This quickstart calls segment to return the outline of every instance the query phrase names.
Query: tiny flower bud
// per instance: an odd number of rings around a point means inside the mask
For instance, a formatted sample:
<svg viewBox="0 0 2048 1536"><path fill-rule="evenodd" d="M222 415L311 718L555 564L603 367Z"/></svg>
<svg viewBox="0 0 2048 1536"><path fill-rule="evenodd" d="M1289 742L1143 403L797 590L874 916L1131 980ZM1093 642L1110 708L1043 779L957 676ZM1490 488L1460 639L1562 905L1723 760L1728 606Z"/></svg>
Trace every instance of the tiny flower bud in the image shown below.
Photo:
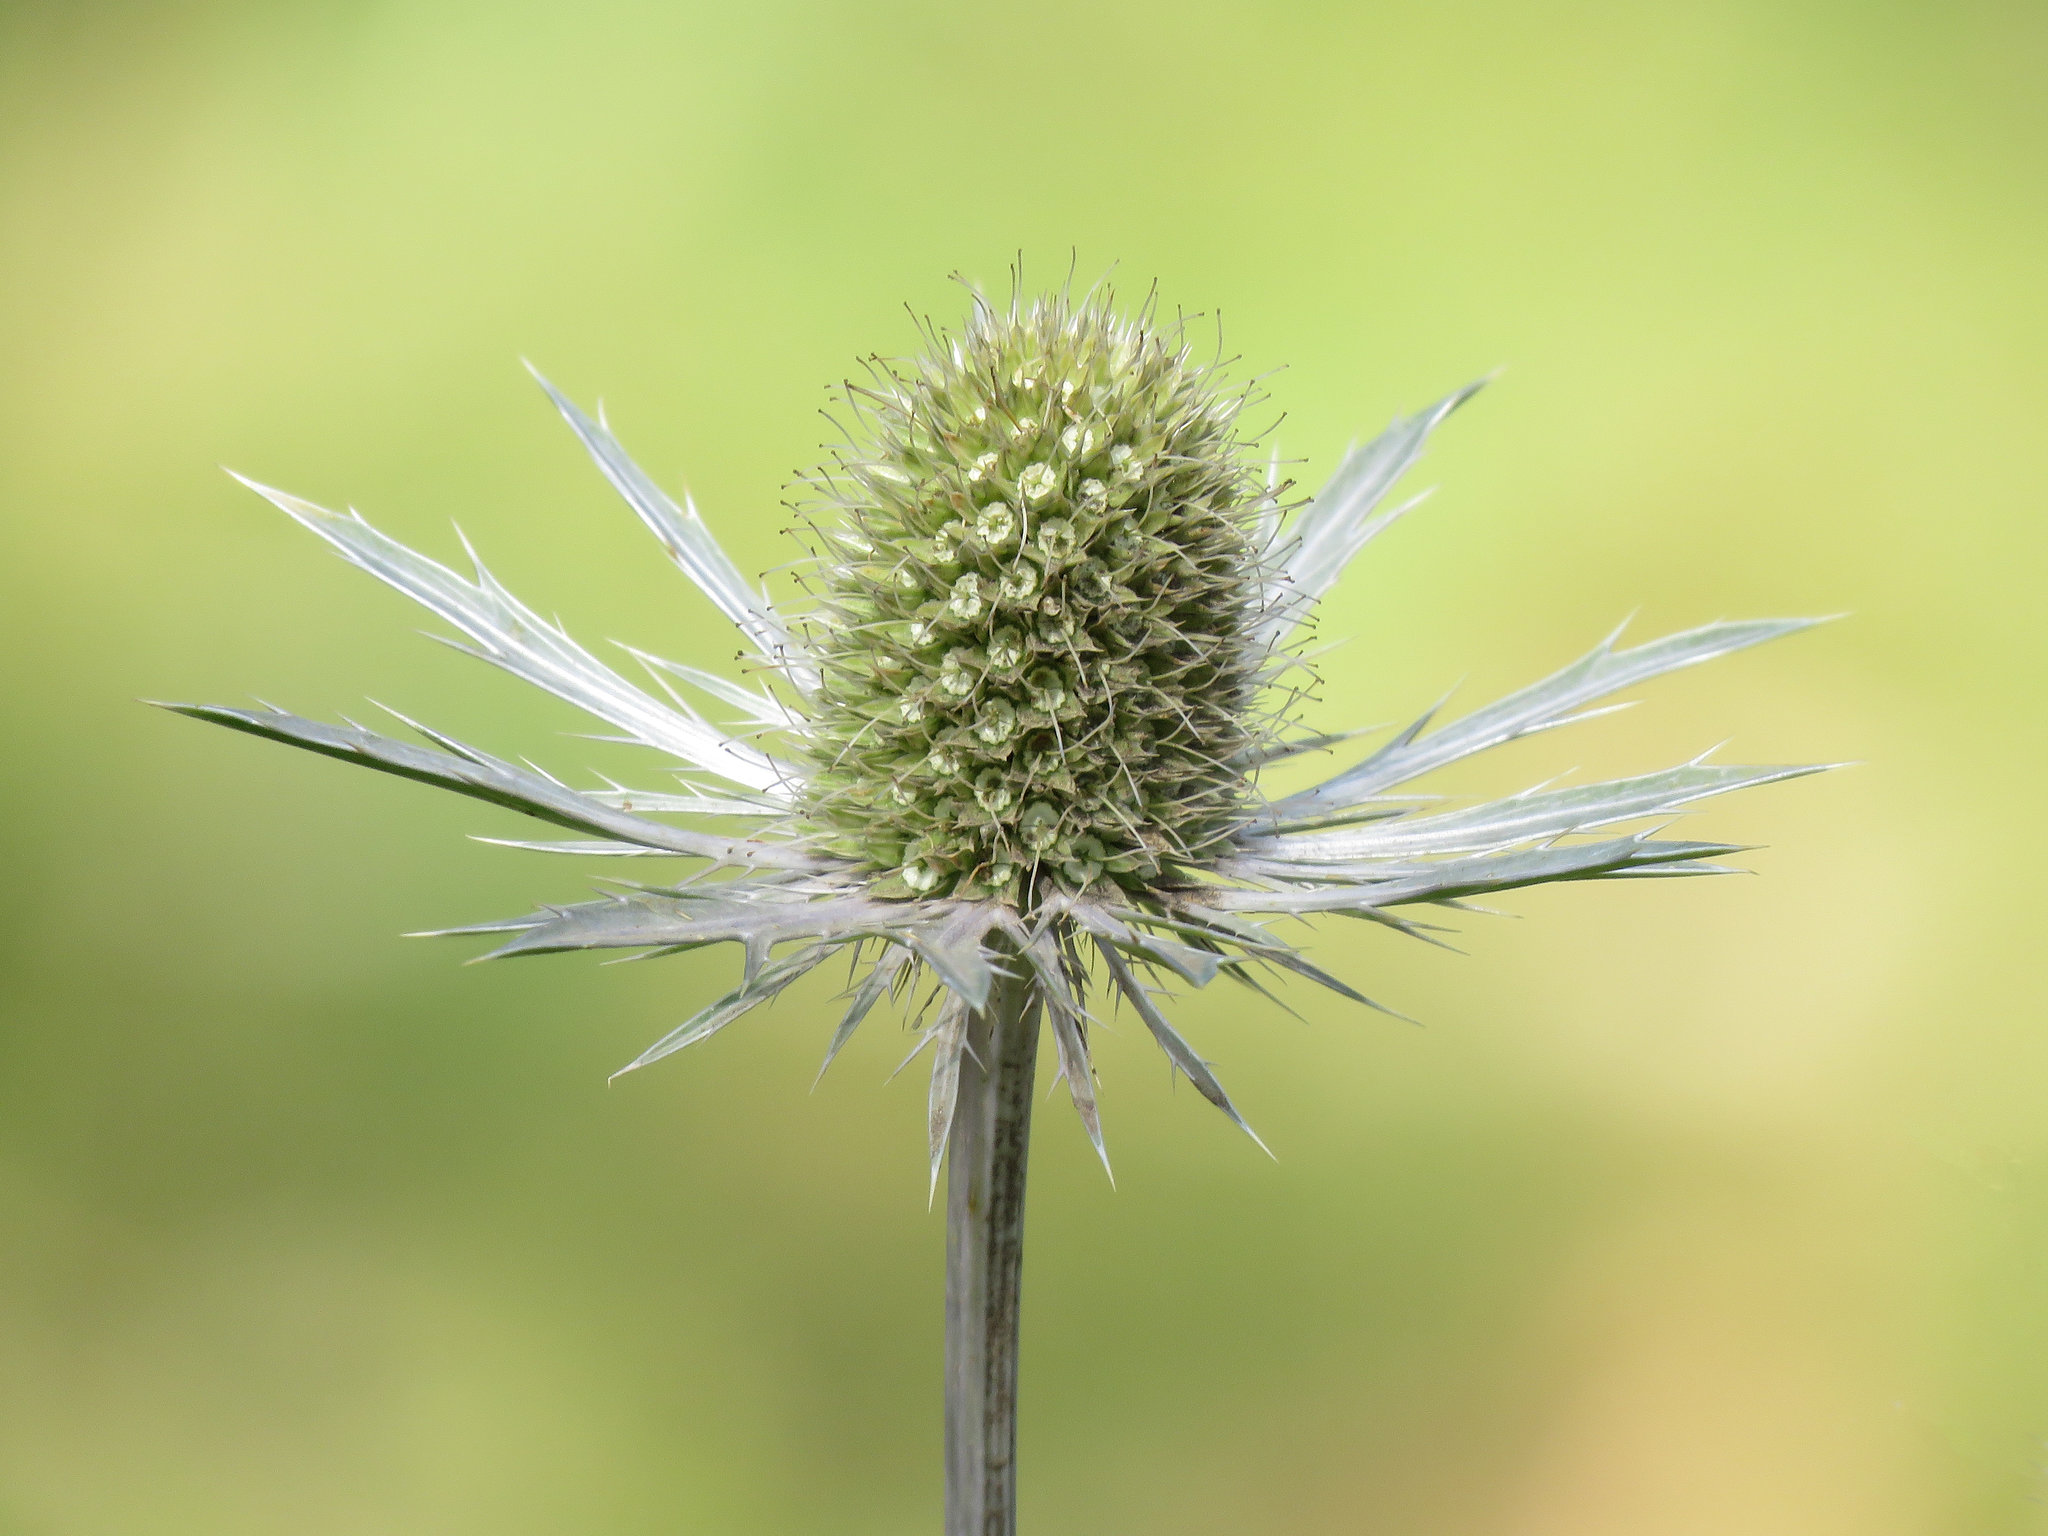
<svg viewBox="0 0 2048 1536"><path fill-rule="evenodd" d="M975 530L977 535L985 545L992 549L1000 548L1008 542L1015 528L1015 517L1008 505L998 502L983 509L976 519Z"/></svg>
<svg viewBox="0 0 2048 1536"><path fill-rule="evenodd" d="M965 650L956 649L949 652L942 665L940 676L941 686L948 692L957 696L966 696L974 691L977 681L971 658Z"/></svg>
<svg viewBox="0 0 2048 1536"><path fill-rule="evenodd" d="M998 746L1009 740L1015 729L1016 719L1013 706L1001 699L993 699L982 706L976 725L976 735L989 746Z"/></svg>
<svg viewBox="0 0 2048 1536"><path fill-rule="evenodd" d="M1029 603L1038 589L1040 578L1036 567L1027 561L1018 561L1002 576L999 586L999 594L1004 600L1016 603Z"/></svg>
<svg viewBox="0 0 2048 1536"><path fill-rule="evenodd" d="M998 768L985 769L976 779L974 793L977 803L991 815L998 815L1008 808L1013 798L1006 774Z"/></svg>
<svg viewBox="0 0 2048 1536"><path fill-rule="evenodd" d="M1020 833L1025 846L1034 853L1041 853L1051 847L1057 836L1058 813L1043 802L1034 802L1026 808L1020 820Z"/></svg>
<svg viewBox="0 0 2048 1536"><path fill-rule="evenodd" d="M983 608L979 576L971 572L960 576L953 586L947 607L952 616L964 622L970 622L979 617Z"/></svg>
<svg viewBox="0 0 2048 1536"><path fill-rule="evenodd" d="M1065 519L1053 518L1040 525L1036 540L1037 545L1049 562L1057 563L1070 558L1076 546L1073 529Z"/></svg>

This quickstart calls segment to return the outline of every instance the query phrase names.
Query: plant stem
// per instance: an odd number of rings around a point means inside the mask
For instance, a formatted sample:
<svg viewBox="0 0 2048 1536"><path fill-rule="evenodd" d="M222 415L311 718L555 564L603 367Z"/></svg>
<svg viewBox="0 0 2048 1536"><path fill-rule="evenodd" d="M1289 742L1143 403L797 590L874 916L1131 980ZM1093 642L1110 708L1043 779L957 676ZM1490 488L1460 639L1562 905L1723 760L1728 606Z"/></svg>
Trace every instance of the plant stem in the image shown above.
<svg viewBox="0 0 2048 1536"><path fill-rule="evenodd" d="M1040 1008L1027 981L999 981L986 1007L970 1021L948 1153L948 1231L945 1354L946 1380L946 1536L1014 1536L1017 1357L1026 1171L1036 1063Z"/></svg>

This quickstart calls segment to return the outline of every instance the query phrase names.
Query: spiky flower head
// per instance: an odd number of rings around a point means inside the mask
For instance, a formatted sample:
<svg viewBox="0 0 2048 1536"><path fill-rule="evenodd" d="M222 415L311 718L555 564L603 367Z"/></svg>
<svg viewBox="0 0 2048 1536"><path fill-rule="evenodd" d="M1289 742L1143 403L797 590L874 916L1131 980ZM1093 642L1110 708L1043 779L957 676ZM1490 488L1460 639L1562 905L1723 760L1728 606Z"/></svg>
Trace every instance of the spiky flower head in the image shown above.
<svg viewBox="0 0 2048 1536"><path fill-rule="evenodd" d="M1031 909L1049 892L1130 891L1189 876L1226 849L1250 789L1245 766L1260 737L1260 512L1267 498L1237 432L1244 398L1195 357L1183 325L1156 325L1149 306L1127 319L1099 295L1076 305L1059 294L1001 310L979 301L960 336L933 335L927 353L908 365L877 364L871 383L847 391L867 430L816 482L823 514L812 517L821 597L806 633L822 682L809 707L803 813L831 832L824 846L875 871L887 894L1001 901Z"/></svg>
<svg viewBox="0 0 2048 1536"><path fill-rule="evenodd" d="M246 481L279 508L464 633L470 651L576 704L667 759L676 782L657 790L570 786L416 725L429 747L268 709L173 705L184 713L515 808L584 837L517 845L572 856L684 858L700 867L681 883L619 883L593 901L447 932L497 935L499 956L620 947L666 954L735 941L746 953L740 984L642 1053L628 1071L708 1037L849 946L862 964L826 1062L886 995L902 997L933 1063L929 1119L934 1176L948 1138L969 1026L1002 979L1051 1025L1061 1071L1092 1142L1102 1148L1088 1035L1091 986L1127 1003L1203 1096L1244 1124L1213 1072L1158 1007L1160 988L1290 971L1366 1003L1260 921L1335 913L1422 935L1401 911L1549 881L1713 874L1730 846L1608 829L1665 820L1699 799L1816 770L1707 763L1445 810L1405 786L1461 757L1577 719L1631 684L1804 628L1811 620L1726 621L1621 650L1615 634L1563 670L1442 727L1425 715L1334 776L1283 797L1260 793L1262 768L1348 739L1295 728L1297 644L1315 605L1355 554L1404 510L1380 506L1471 385L1350 452L1320 494L1294 507L1251 467L1240 421L1248 400L1148 305L1124 315L1104 293L975 306L957 337L927 329L925 352L845 387L858 427L806 492L811 601L785 614L725 556L686 496L680 506L634 465L605 426L541 383L607 478L747 642L756 686L634 651L664 695L650 695L513 597L477 563L471 578L408 550L361 520Z"/></svg>

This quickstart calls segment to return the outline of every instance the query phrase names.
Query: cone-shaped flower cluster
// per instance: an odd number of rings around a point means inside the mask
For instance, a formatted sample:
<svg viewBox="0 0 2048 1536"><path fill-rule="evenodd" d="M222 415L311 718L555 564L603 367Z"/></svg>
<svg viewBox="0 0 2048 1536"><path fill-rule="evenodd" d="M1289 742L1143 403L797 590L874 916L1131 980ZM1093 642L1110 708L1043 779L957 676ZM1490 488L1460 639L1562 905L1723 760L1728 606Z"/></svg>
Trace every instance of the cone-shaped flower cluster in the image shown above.
<svg viewBox="0 0 2048 1536"><path fill-rule="evenodd" d="M764 688L635 652L663 691L649 694L507 593L479 564L470 578L402 547L361 520L258 486L276 506L465 634L464 648L574 703L669 760L676 782L662 789L576 788L415 725L430 746L265 709L173 705L184 713L518 809L583 837L518 846L585 856L683 857L701 864L679 884L623 884L594 901L452 931L499 935L498 956L616 947L664 954L735 941L747 957L740 985L641 1054L635 1068L710 1036L850 945L871 958L827 1047L828 1062L885 994L904 998L933 1062L930 1117L934 1170L948 1138L970 1014L987 1006L998 973L1028 978L1083 1125L1101 1149L1088 1036L1092 985L1127 1003L1202 1094L1242 1124L1216 1076L1159 1009L1159 987L1290 971L1365 1002L1257 920L1330 911L1421 933L1400 911L1548 881L1715 873L1728 845L1661 838L1653 826L1706 797L1815 770L1706 763L1443 811L1404 787L1454 760L1576 719L1631 684L1805 627L1805 620L1717 623L1624 650L1611 638L1554 675L1442 727L1421 718L1330 779L1277 799L1260 794L1264 766L1347 738L1287 733L1301 624L1353 556L1404 509L1379 507L1467 388L1352 451L1319 496L1292 510L1248 466L1238 423L1246 399L1193 357L1181 330L1097 296L976 304L965 331L846 390L861 431L811 483L812 603L788 617L725 556L688 500L677 505L631 462L607 428L546 387L601 470L749 645Z"/></svg>
<svg viewBox="0 0 2048 1536"><path fill-rule="evenodd" d="M827 514L813 519L824 593L808 635L823 683L811 705L804 811L835 834L826 847L885 873L888 894L993 899L1029 906L1041 890L1084 891L1102 881L1137 891L1217 857L1228 843L1249 788L1244 761L1255 740L1261 652L1252 639L1262 597L1255 523L1264 498L1235 433L1242 396L1221 392L1174 328L1055 298L1007 313L979 306L958 341L935 337L928 356L849 392L871 433L820 480Z"/></svg>

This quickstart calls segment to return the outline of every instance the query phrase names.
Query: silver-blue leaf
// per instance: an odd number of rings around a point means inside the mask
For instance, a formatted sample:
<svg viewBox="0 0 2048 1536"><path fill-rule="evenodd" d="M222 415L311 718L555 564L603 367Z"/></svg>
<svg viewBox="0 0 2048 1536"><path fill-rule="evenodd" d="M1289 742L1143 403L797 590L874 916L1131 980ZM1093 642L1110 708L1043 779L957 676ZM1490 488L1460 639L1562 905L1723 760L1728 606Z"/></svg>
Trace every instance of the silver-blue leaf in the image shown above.
<svg viewBox="0 0 2048 1536"><path fill-rule="evenodd" d="M814 690L818 678L803 648L764 597L752 591L743 575L715 539L687 495L680 507L633 462L605 426L591 419L529 364L530 370L608 480L650 528L679 567L741 631L762 659L779 666L802 693Z"/></svg>
<svg viewBox="0 0 2048 1536"><path fill-rule="evenodd" d="M474 582L388 537L354 513L342 515L236 474L236 478L334 547L345 559L402 592L469 636L475 646L454 645L546 690L628 733L630 740L660 750L752 790L786 800L799 775L790 767L696 719L666 706L625 679L507 592L478 561Z"/></svg>
<svg viewBox="0 0 2048 1536"><path fill-rule="evenodd" d="M785 845L719 836L671 827L620 811L542 776L441 737L442 742L459 748L459 754L415 746L353 726L334 726L273 710L247 710L224 706L165 704L175 712L457 792L570 828L661 850L705 858L724 864L810 871L831 869L833 863Z"/></svg>
<svg viewBox="0 0 2048 1536"><path fill-rule="evenodd" d="M1284 831L1289 820L1318 817L1333 809L1356 804L1472 754L1584 717L1579 712L1595 701L1634 684L1811 627L1822 619L1787 619L1714 623L1621 651L1613 650L1613 635L1582 658L1544 680L1428 734L1403 733L1354 766L1319 785L1275 802L1255 831Z"/></svg>
<svg viewBox="0 0 2048 1536"><path fill-rule="evenodd" d="M1348 453L1324 488L1281 535L1268 557L1266 616L1253 640L1262 647L1282 644L1364 546L1411 507L1413 501L1374 517L1375 508L1420 456L1431 432L1488 382L1482 378L1411 417L1397 418L1382 434Z"/></svg>

